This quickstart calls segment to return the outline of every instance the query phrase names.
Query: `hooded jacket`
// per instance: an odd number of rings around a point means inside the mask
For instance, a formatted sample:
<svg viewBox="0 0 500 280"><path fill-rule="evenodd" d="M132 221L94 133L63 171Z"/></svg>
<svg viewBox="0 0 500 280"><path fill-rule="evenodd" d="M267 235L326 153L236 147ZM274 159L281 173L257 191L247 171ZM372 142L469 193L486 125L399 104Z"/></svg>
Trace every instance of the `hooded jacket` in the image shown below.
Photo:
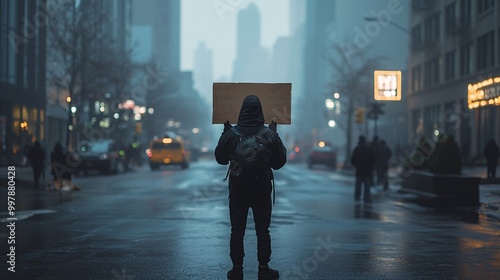
<svg viewBox="0 0 500 280"><path fill-rule="evenodd" d="M237 144L241 137L235 133L233 129L236 129L240 134L247 135L257 135L264 127L264 118L261 103L257 96L249 95L244 100L241 107L237 125L232 129L225 131L220 138L217 146L215 149L215 157L218 163L222 165L226 165L230 163L233 154ZM271 168L277 170L284 166L286 162L286 150L278 134L274 131L270 129L266 129L261 135L264 140ZM272 177L271 169L269 170L269 178L269 182ZM233 179L234 176L230 176L230 185Z"/></svg>

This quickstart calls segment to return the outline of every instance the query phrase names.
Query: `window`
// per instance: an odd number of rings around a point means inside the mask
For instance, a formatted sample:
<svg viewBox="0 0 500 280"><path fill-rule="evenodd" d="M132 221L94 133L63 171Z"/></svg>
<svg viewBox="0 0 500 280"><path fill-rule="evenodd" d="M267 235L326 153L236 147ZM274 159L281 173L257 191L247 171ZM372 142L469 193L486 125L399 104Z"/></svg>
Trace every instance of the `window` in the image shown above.
<svg viewBox="0 0 500 280"><path fill-rule="evenodd" d="M426 62L424 68L424 86L427 87L435 85L439 83L439 58L435 58Z"/></svg>
<svg viewBox="0 0 500 280"><path fill-rule="evenodd" d="M426 20L424 24L425 34L424 39L425 37L425 42L426 46L430 46L434 44L438 41L440 36L440 32L439 13L435 13L435 14Z"/></svg>
<svg viewBox="0 0 500 280"><path fill-rule="evenodd" d="M494 66L495 62L494 57L495 48L494 47L494 32L492 31L478 38L477 49L477 71L482 70Z"/></svg>
<svg viewBox="0 0 500 280"><path fill-rule="evenodd" d="M422 112L420 109L415 109L411 111L412 119L411 117L412 125L413 130L414 128L415 135L421 135L423 131L422 130L423 127Z"/></svg>
<svg viewBox="0 0 500 280"><path fill-rule="evenodd" d="M424 0L412 0L412 9L414 13L416 13L420 11L420 10L424 10L430 8L430 5L434 4L434 1Z"/></svg>
<svg viewBox="0 0 500 280"><path fill-rule="evenodd" d="M456 51L454 50L451 51L446 53L445 58L445 80L451 80L455 78L455 55Z"/></svg>
<svg viewBox="0 0 500 280"><path fill-rule="evenodd" d="M429 136L430 136L434 135L434 131L440 128L440 106L438 105L433 105L435 106L431 106L424 109L423 128L424 135Z"/></svg>
<svg viewBox="0 0 500 280"><path fill-rule="evenodd" d="M460 19L458 24L462 27L469 26L471 21L471 0L460 0Z"/></svg>
<svg viewBox="0 0 500 280"><path fill-rule="evenodd" d="M477 10L478 14L482 14L489 11L493 9L495 5L495 0L477 0Z"/></svg>
<svg viewBox="0 0 500 280"><path fill-rule="evenodd" d="M413 26L411 37L412 35L412 47L414 51L417 51L421 49L422 47L422 37L421 26L420 24L414 27Z"/></svg>
<svg viewBox="0 0 500 280"><path fill-rule="evenodd" d="M421 66L419 65L415 67L413 67L412 72L412 90L415 92L420 90L422 86L422 75Z"/></svg>
<svg viewBox="0 0 500 280"><path fill-rule="evenodd" d="M14 41L17 35L16 33L18 29L17 14L20 3L17 1L0 1L0 81L15 84L17 76L17 50L14 46Z"/></svg>
<svg viewBox="0 0 500 280"><path fill-rule="evenodd" d="M450 34L456 31L457 27L457 22L455 8L455 2L453 2L453 3L447 6L445 10L445 30L447 34Z"/></svg>
<svg viewBox="0 0 500 280"><path fill-rule="evenodd" d="M460 76L465 76L471 74L471 50L472 44L468 43L469 44L462 45L460 48L460 67L459 65L460 72Z"/></svg>

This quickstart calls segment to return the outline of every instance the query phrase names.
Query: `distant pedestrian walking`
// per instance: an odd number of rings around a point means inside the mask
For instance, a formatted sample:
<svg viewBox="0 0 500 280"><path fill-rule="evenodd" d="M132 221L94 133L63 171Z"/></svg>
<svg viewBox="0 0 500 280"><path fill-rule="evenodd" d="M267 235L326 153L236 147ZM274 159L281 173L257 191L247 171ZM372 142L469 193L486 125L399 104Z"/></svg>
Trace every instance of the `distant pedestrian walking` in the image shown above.
<svg viewBox="0 0 500 280"><path fill-rule="evenodd" d="M44 169L43 163L45 159L45 154L39 142L35 141L33 146L29 149L28 154L28 158L30 161L32 166L34 178L34 187L37 188L39 187L39 180L42 173L43 167Z"/></svg>
<svg viewBox="0 0 500 280"><path fill-rule="evenodd" d="M486 157L487 163L487 178L495 178L496 176L496 170L498 162L498 157L500 156L500 152L499 148L494 139L490 139L488 143L486 145L484 149L484 156Z"/></svg>
<svg viewBox="0 0 500 280"><path fill-rule="evenodd" d="M66 160L64 152L62 147L60 143L56 143L50 157L51 165L51 173L53 176L54 183L56 181L61 181L63 178L63 176L67 177L63 179L66 179L70 176L65 172L66 166Z"/></svg>
<svg viewBox="0 0 500 280"><path fill-rule="evenodd" d="M362 185L364 185L363 196L365 202L371 202L370 190L371 180L375 164L376 158L375 152L366 144L366 138L360 135L357 146L354 150L351 157L351 163L356 169L355 193L354 196L356 201L360 199L361 195L361 191Z"/></svg>
<svg viewBox="0 0 500 280"><path fill-rule="evenodd" d="M73 169L68 165L68 161L72 160L68 154L64 152L63 147L58 143L56 143L50 157L51 165L51 173L53 176L53 186L55 190L60 190L67 186L72 189L79 190L79 188L71 182L72 173Z"/></svg>
<svg viewBox="0 0 500 280"><path fill-rule="evenodd" d="M381 139L380 144L378 149L377 158L377 162L378 160L379 164L377 167L377 178L381 178L380 184L382 184L384 190L388 190L389 188L389 177L388 172L390 164L390 159L392 155L392 153L391 149L387 146L385 141Z"/></svg>

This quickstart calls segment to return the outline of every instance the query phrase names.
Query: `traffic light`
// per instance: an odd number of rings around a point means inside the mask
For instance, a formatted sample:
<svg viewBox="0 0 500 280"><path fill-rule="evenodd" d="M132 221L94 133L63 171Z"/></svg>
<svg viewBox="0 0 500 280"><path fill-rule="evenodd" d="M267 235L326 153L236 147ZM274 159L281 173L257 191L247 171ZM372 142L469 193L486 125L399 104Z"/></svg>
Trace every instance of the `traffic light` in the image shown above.
<svg viewBox="0 0 500 280"><path fill-rule="evenodd" d="M367 118L376 120L377 118L378 120L379 115L383 115L385 113L382 109L382 108L385 104L374 102L372 102L370 108L369 112L368 110Z"/></svg>
<svg viewBox="0 0 500 280"><path fill-rule="evenodd" d="M355 112L355 122L358 124L362 124L364 122L364 118L365 110L364 108L357 108Z"/></svg>

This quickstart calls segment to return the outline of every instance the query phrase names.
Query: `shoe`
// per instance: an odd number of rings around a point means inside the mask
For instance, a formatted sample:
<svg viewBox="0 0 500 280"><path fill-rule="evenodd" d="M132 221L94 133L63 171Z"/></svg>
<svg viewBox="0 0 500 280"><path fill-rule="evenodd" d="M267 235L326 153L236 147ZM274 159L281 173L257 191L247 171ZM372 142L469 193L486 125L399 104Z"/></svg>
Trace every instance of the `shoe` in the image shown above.
<svg viewBox="0 0 500 280"><path fill-rule="evenodd" d="M276 270L272 269L268 267L264 268L259 267L258 274L258 279L261 280L275 280L279 279L279 272Z"/></svg>
<svg viewBox="0 0 500 280"><path fill-rule="evenodd" d="M241 266L233 266L233 268L232 269L228 271L227 275L227 279L230 280L243 280L243 267Z"/></svg>

